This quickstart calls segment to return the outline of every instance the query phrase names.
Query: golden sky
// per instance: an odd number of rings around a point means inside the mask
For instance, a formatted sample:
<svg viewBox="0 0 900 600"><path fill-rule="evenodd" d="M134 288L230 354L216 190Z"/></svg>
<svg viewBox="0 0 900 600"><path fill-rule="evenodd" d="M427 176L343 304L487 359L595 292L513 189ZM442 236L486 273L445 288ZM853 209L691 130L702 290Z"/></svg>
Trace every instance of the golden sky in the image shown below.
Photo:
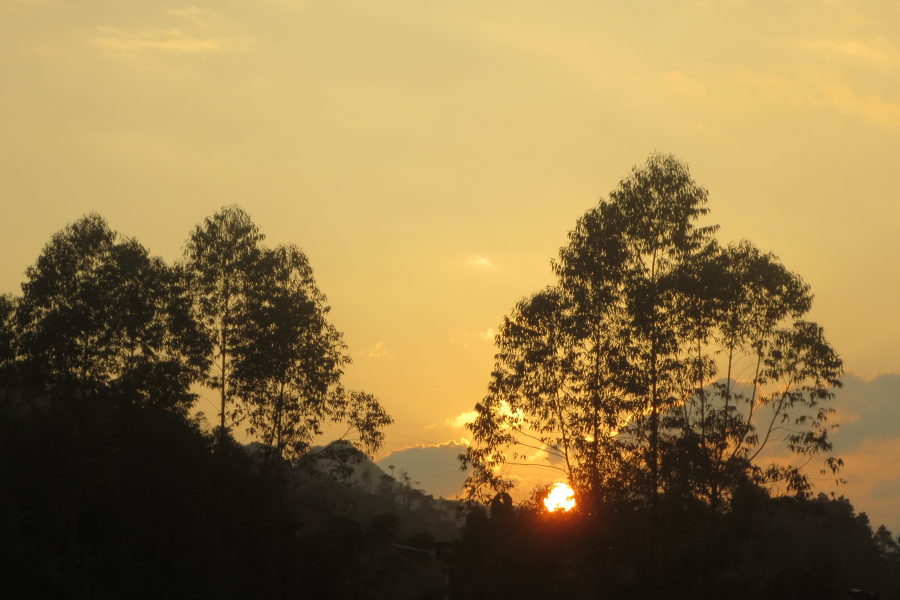
<svg viewBox="0 0 900 600"><path fill-rule="evenodd" d="M813 312L851 371L864 377L900 371L899 237L900 204L900 2L890 0L533 1L529 0L225 0L196 3L95 0L0 0L0 292L16 292L24 271L53 232L92 210L169 261L176 258L191 227L226 203L244 206L272 243L295 242L306 251L354 358L346 383L376 393L396 420L387 448L443 442L465 435L453 422L481 398L492 366L491 332L518 299L551 282L549 264L578 217L655 149L688 161L696 180L710 190L710 222L720 223L722 240L750 239L804 277L817 295ZM880 472L900 490L900 457ZM851 486L846 493L865 509Z"/></svg>

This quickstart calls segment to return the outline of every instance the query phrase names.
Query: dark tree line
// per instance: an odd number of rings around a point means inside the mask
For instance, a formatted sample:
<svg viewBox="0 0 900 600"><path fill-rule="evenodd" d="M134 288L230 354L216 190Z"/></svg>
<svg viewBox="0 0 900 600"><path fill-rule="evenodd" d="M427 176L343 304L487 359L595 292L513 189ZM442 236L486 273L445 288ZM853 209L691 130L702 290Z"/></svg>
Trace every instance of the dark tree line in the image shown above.
<svg viewBox="0 0 900 600"><path fill-rule="evenodd" d="M640 511L624 500L606 501L588 514L580 511L549 513L535 502L506 507L495 501L489 511L471 511L456 548L451 569L451 597L478 600L502 597L526 599L557 598L595 600L625 598L720 599L739 600L826 599L839 600L900 598L900 547L883 526L873 533L865 514L856 514L850 502L843 498L788 496L771 497L761 486L747 484L734 489L727 510L720 515L715 550L718 556L711 556L707 504L698 498L690 501L661 494L653 548L650 544L649 511Z"/></svg>

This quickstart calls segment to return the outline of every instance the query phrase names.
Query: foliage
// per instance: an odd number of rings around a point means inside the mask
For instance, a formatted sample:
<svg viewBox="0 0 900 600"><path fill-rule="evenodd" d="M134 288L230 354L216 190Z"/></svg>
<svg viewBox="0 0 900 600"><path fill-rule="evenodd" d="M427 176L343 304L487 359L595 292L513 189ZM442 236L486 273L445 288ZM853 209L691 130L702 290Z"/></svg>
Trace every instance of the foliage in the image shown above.
<svg viewBox="0 0 900 600"><path fill-rule="evenodd" d="M42 251L34 265L27 269L22 297L14 303L16 348L25 385L47 385L56 390L92 393L108 390L140 402L165 402L169 409L186 412L196 398L189 387L205 373L207 345L192 316L180 273L167 267L160 258L153 257L134 239L121 239L100 216L92 213L55 234ZM7 315L12 304L6 301Z"/></svg>
<svg viewBox="0 0 900 600"><path fill-rule="evenodd" d="M247 213L237 206L227 206L195 228L185 245L184 270L188 275L196 314L211 345L210 361L213 366L205 383L220 392L220 435L225 436L228 406L234 401L233 363L235 350L245 318L248 290L253 280L260 253L259 244L264 238Z"/></svg>
<svg viewBox="0 0 900 600"><path fill-rule="evenodd" d="M224 436L227 412L232 422L248 422L248 431L269 448L265 460L285 458L294 461L304 454L324 422L345 423L358 446L374 453L383 440L382 428L393 421L371 394L345 390L339 382L345 366L351 363L342 336L325 318L329 308L314 281L312 269L303 251L291 244L270 249L259 244L264 238L245 211L235 206L226 207L195 228L186 245L184 269L189 273L195 306L213 347L210 359L215 368L207 384L221 392L220 430Z"/></svg>
<svg viewBox="0 0 900 600"><path fill-rule="evenodd" d="M771 498L763 488L750 484L735 489L733 500L715 541L707 535L707 514L702 502L662 493L655 543L648 538L649 508L620 500L600 502L590 515L577 510L567 513L549 513L531 505L509 510L471 511L451 561L451 596L475 599L502 597L531 598L641 598L762 600L788 598L820 598L844 600L850 590L864 590L860 597L900 598L900 566L891 534L883 527L873 534L865 514L856 514L847 499L787 497ZM663 549L655 561L653 542Z"/></svg>
<svg viewBox="0 0 900 600"><path fill-rule="evenodd" d="M260 250L253 277L248 281L242 324L235 331L233 374L235 391L243 403L236 413L249 419L249 432L273 449L275 455L293 460L303 455L314 437L321 434L320 425L326 421L344 423L357 434L359 445L371 453L381 445L382 437L381 428L393 422L373 396L360 392L348 392L339 384L343 368L351 362L341 335L325 318L329 308L316 285L306 256L293 245Z"/></svg>
<svg viewBox="0 0 900 600"><path fill-rule="evenodd" d="M316 503L329 494L321 488L308 489L280 477L274 477L228 436L224 445L181 415L162 408L164 401L138 405L106 392L87 396L65 395L64 402L46 403L28 393L8 394L0 391L0 540L0 598L120 599L235 599L252 597L327 600L389 597L391 590L424 591L441 588L442 579L434 564L393 544L429 549L434 539L402 530L396 516L350 516L335 510L334 503ZM359 495L360 500L390 509L371 496Z"/></svg>
<svg viewBox="0 0 900 600"><path fill-rule="evenodd" d="M0 295L0 388L11 386L15 383L16 360L17 351L16 347L17 343L14 322L15 317L16 299L10 294Z"/></svg>
<svg viewBox="0 0 900 600"><path fill-rule="evenodd" d="M469 427L476 443L460 459L473 470L466 484L470 496L483 498L512 485L498 475L500 468L535 452L546 453L547 467L563 473L586 505L614 497L644 499L657 512L660 493L671 492L702 498L715 512L745 480L784 483L788 491L809 494L810 486L803 464L831 449L826 422L831 411L823 405L839 382L843 365L818 326L803 319L813 300L807 285L772 256L745 242L721 246L713 237L717 227L695 225L706 212L707 191L693 183L686 166L670 156L654 155L578 221L553 268L558 283L519 302L498 330L496 362L487 397L476 406L478 416ZM757 466L763 447L777 438L800 458L800 464ZM828 457L823 466L836 473L840 460Z"/></svg>

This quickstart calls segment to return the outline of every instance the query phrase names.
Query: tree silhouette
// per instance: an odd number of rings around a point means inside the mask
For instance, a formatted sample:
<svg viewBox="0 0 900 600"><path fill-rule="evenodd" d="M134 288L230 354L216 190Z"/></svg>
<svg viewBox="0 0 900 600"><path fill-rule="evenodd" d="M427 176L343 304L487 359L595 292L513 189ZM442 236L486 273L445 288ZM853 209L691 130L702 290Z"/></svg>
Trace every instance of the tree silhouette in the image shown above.
<svg viewBox="0 0 900 600"><path fill-rule="evenodd" d="M304 253L297 246L287 245L270 249L260 245L264 237L243 210L232 205L224 208L195 229L186 246L184 270L188 273L197 311L212 343L214 371L206 382L220 392L220 435L226 435L226 414L235 422L247 420L249 432L266 446L266 460L296 460L306 453L313 438L322 433L321 425L327 422L347 425L344 437L352 434L355 446L373 453L383 440L382 428L393 422L372 394L345 390L340 383L343 368L351 362L341 335L325 318L329 309L313 278L313 272Z"/></svg>
<svg viewBox="0 0 900 600"><path fill-rule="evenodd" d="M207 343L192 317L189 300L178 272L167 267L161 259L152 256L135 239L121 239L99 215L91 214L75 222L53 236L33 265L27 269L22 296L15 305L17 348L27 383L83 392L111 391L122 397L144 402L165 403L168 408L186 412L196 398L189 387L206 372Z"/></svg>
<svg viewBox="0 0 900 600"><path fill-rule="evenodd" d="M205 382L220 393L220 441L225 439L229 404L233 403L235 393L232 373L235 349L245 318L248 288L256 275L260 252L259 244L264 238L247 213L237 206L227 206L194 228L185 246L184 263L199 320L212 345L210 361L214 367Z"/></svg>
<svg viewBox="0 0 900 600"><path fill-rule="evenodd" d="M299 248L289 245L260 251L252 280L247 284L242 325L235 333L233 374L234 388L243 401L239 413L249 419L249 432L255 435L278 456L293 460L305 454L314 436L321 434L320 426L325 422L343 422L355 436L358 445L371 453L381 444L381 428L392 421L372 395L347 391L339 384L343 369L351 360L344 352L346 348L341 335L325 318L329 310L324 296L317 288L307 258Z"/></svg>
<svg viewBox="0 0 900 600"><path fill-rule="evenodd" d="M615 496L644 500L656 516L661 492L704 497L715 513L733 488L746 480L785 483L788 490L809 493L809 478L799 465L754 466L761 449L777 437L804 461L831 449L826 422L831 411L821 405L833 396L830 388L840 385L841 362L817 326L802 319L812 303L808 287L769 254L764 254L746 242L722 248L712 237L717 227L694 225L706 212L707 192L693 182L686 166L670 156L652 155L644 167L636 168L600 205L583 215L553 266L558 283L518 303L500 327L496 342L499 350L487 397L475 407L479 415L470 426L475 442L460 459L473 469L467 483L468 494L485 498L512 485L497 475L500 466L537 451L547 454L546 466L566 476L586 506ZM841 461L829 457L823 466L835 473Z"/></svg>

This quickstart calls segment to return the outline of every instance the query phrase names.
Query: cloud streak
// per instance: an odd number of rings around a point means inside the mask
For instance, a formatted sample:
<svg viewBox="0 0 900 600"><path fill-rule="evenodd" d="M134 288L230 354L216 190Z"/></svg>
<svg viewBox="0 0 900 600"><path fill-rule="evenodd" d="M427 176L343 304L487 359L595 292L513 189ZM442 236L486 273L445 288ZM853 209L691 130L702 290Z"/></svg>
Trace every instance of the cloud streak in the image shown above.
<svg viewBox="0 0 900 600"><path fill-rule="evenodd" d="M194 54L220 52L227 50L242 50L249 46L253 41L243 35L228 35L225 30L226 20L216 10L191 7L171 9L164 12L169 21L178 25L126 29L107 25L97 26L100 35L93 39L93 43L111 54L127 56L145 52L190 53Z"/></svg>
<svg viewBox="0 0 900 600"><path fill-rule="evenodd" d="M212 52L222 50L225 45L224 40L215 38L198 38L177 28L136 32L128 32L112 27L101 26L97 28L105 35L94 39L94 43L111 53L122 54L131 54L144 50L155 50L196 53L201 52Z"/></svg>

